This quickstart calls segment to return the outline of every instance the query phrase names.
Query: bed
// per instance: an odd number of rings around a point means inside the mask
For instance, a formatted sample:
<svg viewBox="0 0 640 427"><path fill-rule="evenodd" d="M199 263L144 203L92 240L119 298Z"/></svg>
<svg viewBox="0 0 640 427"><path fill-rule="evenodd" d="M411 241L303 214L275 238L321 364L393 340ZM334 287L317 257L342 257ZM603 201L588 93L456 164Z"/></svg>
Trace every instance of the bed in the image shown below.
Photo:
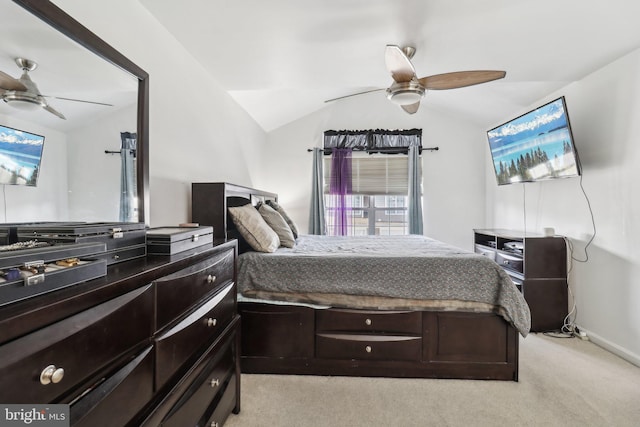
<svg viewBox="0 0 640 427"><path fill-rule="evenodd" d="M530 326L530 316L526 303L507 275L496 264L482 256L450 246L424 236L402 236L353 238L299 235L293 248L280 248L274 253L259 253L250 249L228 215L228 208L270 200L277 201L277 194L226 183L193 183L192 188L192 216L194 222L213 226L217 238L239 238L238 276L239 306L242 322L241 370L246 373L295 374L509 380L518 381L518 336L526 336Z"/></svg>

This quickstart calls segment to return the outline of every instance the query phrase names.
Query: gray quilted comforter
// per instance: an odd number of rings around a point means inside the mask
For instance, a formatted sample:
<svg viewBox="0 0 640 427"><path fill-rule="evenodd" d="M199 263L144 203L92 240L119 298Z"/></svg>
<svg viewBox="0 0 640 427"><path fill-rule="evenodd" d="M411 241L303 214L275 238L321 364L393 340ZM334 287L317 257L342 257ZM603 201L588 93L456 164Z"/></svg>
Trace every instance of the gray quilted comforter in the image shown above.
<svg viewBox="0 0 640 427"><path fill-rule="evenodd" d="M280 248L274 253L247 252L240 255L238 263L238 285L240 293L246 296L257 296L291 294L311 294L344 295L349 298L362 296L388 298L402 300L432 300L482 303L492 311L501 315L525 337L530 330L530 312L525 300L508 276L496 263L487 258L424 236L383 236L339 237L300 235L294 248Z"/></svg>

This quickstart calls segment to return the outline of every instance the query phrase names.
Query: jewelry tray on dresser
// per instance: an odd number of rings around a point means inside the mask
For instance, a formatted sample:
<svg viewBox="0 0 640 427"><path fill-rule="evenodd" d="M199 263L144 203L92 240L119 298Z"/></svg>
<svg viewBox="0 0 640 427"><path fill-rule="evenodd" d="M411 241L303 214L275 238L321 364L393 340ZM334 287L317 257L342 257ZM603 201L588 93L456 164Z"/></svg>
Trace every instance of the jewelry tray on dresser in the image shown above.
<svg viewBox="0 0 640 427"><path fill-rule="evenodd" d="M0 306L49 292L89 280L105 276L107 271L105 259L98 259L99 255L105 252L106 245L102 243L51 244L46 245L14 250L0 250L0 300ZM0 246L0 249L4 249L13 246L28 246L28 242L21 242L12 245Z"/></svg>

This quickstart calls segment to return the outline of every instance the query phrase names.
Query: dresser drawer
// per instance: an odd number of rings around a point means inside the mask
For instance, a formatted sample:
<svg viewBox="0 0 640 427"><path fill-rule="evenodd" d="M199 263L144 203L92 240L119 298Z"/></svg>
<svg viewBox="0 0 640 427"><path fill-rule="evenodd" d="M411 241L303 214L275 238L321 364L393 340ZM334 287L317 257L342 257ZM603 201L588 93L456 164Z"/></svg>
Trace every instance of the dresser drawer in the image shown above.
<svg viewBox="0 0 640 427"><path fill-rule="evenodd" d="M185 311L219 287L234 279L234 252L233 247L204 261L155 281L156 287L157 321L156 330L160 330Z"/></svg>
<svg viewBox="0 0 640 427"><path fill-rule="evenodd" d="M334 359L384 360L420 360L422 349L422 338L413 336L371 335L339 334L320 333L316 335L316 354L317 358Z"/></svg>
<svg viewBox="0 0 640 427"><path fill-rule="evenodd" d="M421 312L415 311L406 312L398 311L388 311L384 312L376 311L329 309L325 310L318 310L316 316L316 332L329 331L379 332L388 333L397 333L416 334L420 335L422 332L422 316Z"/></svg>
<svg viewBox="0 0 640 427"><path fill-rule="evenodd" d="M171 377L195 354L198 349L208 345L213 342L235 316L236 310L235 284L231 283L203 304L179 323L156 338L156 387L159 388Z"/></svg>
<svg viewBox="0 0 640 427"><path fill-rule="evenodd" d="M78 401L71 405L70 410L71 424L75 427L101 427L124 426L136 415L151 398L153 394L153 353L151 347L148 347L136 357L86 394Z"/></svg>
<svg viewBox="0 0 640 427"><path fill-rule="evenodd" d="M219 400L216 404L212 414L204 425L214 427L222 427L229 415L233 410L236 404L236 397L238 392L237 387L237 378L234 373L229 380L222 394L220 395Z"/></svg>
<svg viewBox="0 0 640 427"><path fill-rule="evenodd" d="M200 420L204 418L207 412L211 410L216 400L220 400L235 369L234 348L236 333L228 335L222 342L211 350L208 355L194 370L185 381L191 381L189 389L184 392L180 399L171 409L160 425L168 427L179 427L197 425Z"/></svg>
<svg viewBox="0 0 640 427"><path fill-rule="evenodd" d="M144 341L152 334L153 298L151 286L149 285L128 293L6 344L0 347L0 376L4 384L11 384L11 387L0 387L0 403L47 403L52 402L64 395L66 400L73 396L77 389L95 373L117 358Z"/></svg>

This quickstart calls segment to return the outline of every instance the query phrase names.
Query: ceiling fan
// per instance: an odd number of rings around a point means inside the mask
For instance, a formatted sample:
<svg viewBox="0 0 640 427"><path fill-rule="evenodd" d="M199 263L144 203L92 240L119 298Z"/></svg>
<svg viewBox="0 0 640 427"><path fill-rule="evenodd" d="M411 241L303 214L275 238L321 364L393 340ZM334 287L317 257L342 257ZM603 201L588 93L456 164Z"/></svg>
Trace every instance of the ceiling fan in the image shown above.
<svg viewBox="0 0 640 427"><path fill-rule="evenodd" d="M22 69L23 73L19 79L14 78L5 72L0 71L0 99L14 107L26 110L35 109L40 107L62 119L67 119L64 115L49 105L45 98L51 98L69 101L81 102L108 106L112 106L111 104L67 98L43 95L40 92L36 84L28 74L37 68L37 63L28 59L20 58L16 58L15 61L18 67Z"/></svg>
<svg viewBox="0 0 640 427"><path fill-rule="evenodd" d="M414 55L416 51L414 47L407 47L401 48L396 45L387 45L385 52L385 63L394 81L390 87L369 90L324 101L329 102L353 96L384 90L388 99L398 105L405 111L410 114L416 113L427 90L441 90L459 88L497 80L505 77L506 71L480 70L453 72L417 78L414 67L410 60Z"/></svg>

